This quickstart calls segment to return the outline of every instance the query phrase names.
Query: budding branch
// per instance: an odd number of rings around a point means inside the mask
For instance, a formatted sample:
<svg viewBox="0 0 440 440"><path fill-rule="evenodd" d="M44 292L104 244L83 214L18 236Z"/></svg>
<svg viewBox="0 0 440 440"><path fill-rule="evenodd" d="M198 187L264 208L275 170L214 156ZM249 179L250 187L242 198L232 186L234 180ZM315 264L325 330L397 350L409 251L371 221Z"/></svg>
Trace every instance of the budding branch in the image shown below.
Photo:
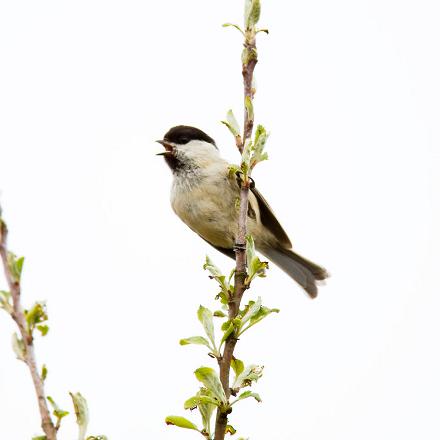
<svg viewBox="0 0 440 440"><path fill-rule="evenodd" d="M47 440L56 440L57 436L57 432L51 418L47 403L44 389L43 380L38 371L34 350L33 339L31 332L27 330L26 320L20 300L21 296L21 288L20 281L15 278L11 271L8 257L7 242L7 236L8 232L6 224L0 219L0 255L3 263L5 275L11 293L13 309L11 313L11 317L17 324L24 346L24 361L28 367L31 375L38 401L41 419L41 426L46 436Z"/></svg>
<svg viewBox="0 0 440 440"><path fill-rule="evenodd" d="M241 299L247 287L245 283L246 275L246 244L248 203L250 184L249 178L241 180L240 199L240 205L238 227L238 231L235 241L236 267L235 271L234 292L228 302L228 316L231 321L239 314ZM253 81L253 74L257 61L255 30L246 30L244 46L245 51L249 56L245 56L242 66L242 72L244 88L244 103L248 100L252 103L254 92L252 85ZM220 371L220 379L227 398L231 395L229 374L234 351L237 340L235 333L232 333L226 341L222 356L218 360ZM254 122L253 114L248 109L245 104L244 117L244 124L243 137L237 137L237 146L241 154L242 153L247 140L251 138ZM224 440L228 419L228 412L223 412L219 408L217 411L215 433L215 440Z"/></svg>

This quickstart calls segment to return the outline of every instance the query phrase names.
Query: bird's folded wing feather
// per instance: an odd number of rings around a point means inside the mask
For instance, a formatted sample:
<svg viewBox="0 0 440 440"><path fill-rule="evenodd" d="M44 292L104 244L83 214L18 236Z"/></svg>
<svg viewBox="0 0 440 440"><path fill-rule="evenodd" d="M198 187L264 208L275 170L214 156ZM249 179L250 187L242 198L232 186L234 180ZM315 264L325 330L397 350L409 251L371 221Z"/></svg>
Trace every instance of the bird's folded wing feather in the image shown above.
<svg viewBox="0 0 440 440"><path fill-rule="evenodd" d="M268 203L257 189L254 187L250 189L254 195L257 199L260 212L260 217L262 224L274 234L282 246L288 249L290 249L292 246L291 242L288 236L278 221Z"/></svg>

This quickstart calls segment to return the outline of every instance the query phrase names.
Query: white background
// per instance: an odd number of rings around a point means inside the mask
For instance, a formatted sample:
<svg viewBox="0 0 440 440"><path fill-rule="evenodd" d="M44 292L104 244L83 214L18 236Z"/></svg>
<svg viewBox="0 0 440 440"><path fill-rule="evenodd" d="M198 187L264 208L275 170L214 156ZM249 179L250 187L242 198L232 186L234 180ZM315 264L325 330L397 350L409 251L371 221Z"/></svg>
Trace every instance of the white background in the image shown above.
<svg viewBox="0 0 440 440"><path fill-rule="evenodd" d="M202 332L195 313L199 304L212 307L216 286L201 269L206 252L226 271L234 264L196 237L172 212L169 203L170 174L155 143L170 126L183 123L198 126L215 138L224 156L236 163L239 158L228 131L218 123L231 106L241 116L240 34L220 26L226 21L241 22L242 1L85 1L3 1L0 5L0 197L10 229L10 248L26 258L23 280L23 302L28 305L38 299L47 300L51 327L48 337L36 341L38 361L48 364L47 392L63 407L71 409L68 391L81 391L88 399L91 415L90 434L106 433L112 440L198 438L197 433L164 426L166 414L184 414L182 404L199 386L191 372L201 365L215 365L201 347L179 347L178 339ZM440 435L439 268L439 164L440 118L439 5L433 0L263 1L262 26L270 28L271 35L258 38L260 61L256 71L258 90L255 104L256 118L272 132L268 148L271 160L259 166L254 176L260 189L272 205L299 252L328 268L332 276L315 301L310 301L292 281L274 266L266 279L256 281L249 297L262 296L265 304L282 310L241 339L236 354L247 363L265 364L264 376L255 388L263 397L263 404L247 401L234 411L230 420L243 436L256 440L439 439ZM27 440L40 432L36 401L26 367L15 359L9 344L14 325L4 312L0 317L0 439ZM60 439L76 439L75 419L69 416L60 432Z"/></svg>

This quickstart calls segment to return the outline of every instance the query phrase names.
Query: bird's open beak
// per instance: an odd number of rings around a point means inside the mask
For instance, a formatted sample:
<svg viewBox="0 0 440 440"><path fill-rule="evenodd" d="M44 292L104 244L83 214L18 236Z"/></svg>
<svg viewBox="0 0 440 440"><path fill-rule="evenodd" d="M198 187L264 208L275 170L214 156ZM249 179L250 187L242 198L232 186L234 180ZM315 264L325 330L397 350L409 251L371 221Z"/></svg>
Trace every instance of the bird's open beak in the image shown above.
<svg viewBox="0 0 440 440"><path fill-rule="evenodd" d="M173 146L165 141L163 140L157 140L156 142L160 143L165 149L165 151L155 154L164 156L165 155L169 155L173 154Z"/></svg>

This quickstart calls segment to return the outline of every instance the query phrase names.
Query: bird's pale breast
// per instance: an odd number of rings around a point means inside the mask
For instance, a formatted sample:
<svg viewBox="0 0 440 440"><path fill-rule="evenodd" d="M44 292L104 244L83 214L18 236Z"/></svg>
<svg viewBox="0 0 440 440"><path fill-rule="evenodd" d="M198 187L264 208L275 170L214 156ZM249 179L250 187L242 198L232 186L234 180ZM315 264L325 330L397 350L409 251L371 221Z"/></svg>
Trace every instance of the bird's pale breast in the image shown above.
<svg viewBox="0 0 440 440"><path fill-rule="evenodd" d="M235 201L238 196L238 192L230 183L226 172L221 174L199 176L192 182L184 181L180 178L176 179L173 185L171 197L172 206L174 210L184 223L206 240L215 246L227 248L233 247L237 221L238 221L238 210L234 209Z"/></svg>

